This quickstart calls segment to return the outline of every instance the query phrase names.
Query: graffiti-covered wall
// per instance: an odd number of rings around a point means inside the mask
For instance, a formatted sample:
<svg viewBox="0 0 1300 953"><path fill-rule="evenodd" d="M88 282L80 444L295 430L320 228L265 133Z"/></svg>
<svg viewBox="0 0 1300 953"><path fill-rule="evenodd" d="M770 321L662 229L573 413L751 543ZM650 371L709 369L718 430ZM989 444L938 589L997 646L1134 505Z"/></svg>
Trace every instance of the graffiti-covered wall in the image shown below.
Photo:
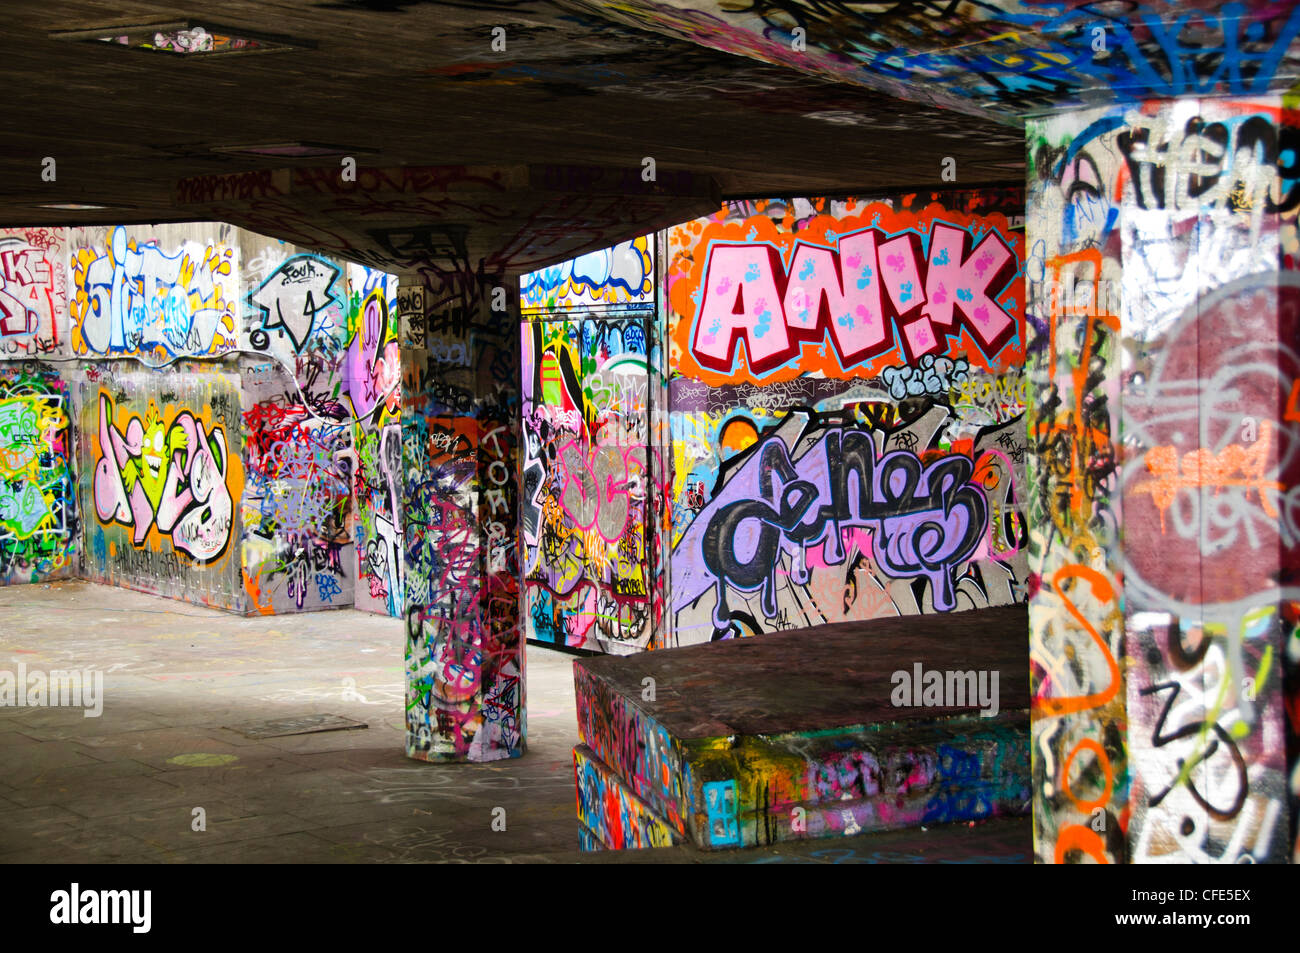
<svg viewBox="0 0 1300 953"><path fill-rule="evenodd" d="M35 361L0 362L0 584L45 581L70 576L75 570L79 521L72 454L71 403L68 385L53 365Z"/></svg>
<svg viewBox="0 0 1300 953"><path fill-rule="evenodd" d="M663 620L665 457L664 338L655 305L655 235L639 238L523 277L521 288L524 312L522 347L525 453L523 466L522 519L528 637L546 643L618 653L651 648Z"/></svg>
<svg viewBox="0 0 1300 953"><path fill-rule="evenodd" d="M75 574L81 511L76 499L72 394L60 360L69 354L67 298L67 230L43 228L0 229L0 584L42 582Z"/></svg>
<svg viewBox="0 0 1300 953"><path fill-rule="evenodd" d="M1268 621L1280 628L1276 656L1280 661L1283 718L1286 736L1286 776L1289 780L1288 804L1291 823L1289 833L1283 828L1282 836L1289 837L1291 863L1300 863L1300 599L1293 593L1279 601L1277 617ZM1294 349L1300 334L1296 326L1300 319L1300 191L1290 181L1284 197L1278 192L1280 273L1278 283L1279 336L1289 332L1288 346ZM1300 97L1289 94L1282 99L1282 109L1277 119L1279 141L1293 146L1300 135ZM1290 383L1281 419L1292 428L1300 424L1300 372ZM1288 482L1294 486L1300 479L1293 466L1287 468ZM1287 534L1281 538L1290 540L1292 555L1300 541L1300 536ZM1275 817L1281 812L1269 808ZM1279 167L1278 179L1285 176Z"/></svg>
<svg viewBox="0 0 1300 953"><path fill-rule="evenodd" d="M1030 123L1030 284L1034 332L1029 363L1036 396L1029 432L1034 485L1031 548L1035 587L1031 604L1036 851L1042 861L1237 862L1280 860L1290 854L1282 655L1296 634L1300 533L1293 504L1300 460L1297 425L1297 300L1292 278L1299 182L1293 165L1298 131L1279 100L1225 101L1188 99L1095 110Z"/></svg>
<svg viewBox="0 0 1300 953"><path fill-rule="evenodd" d="M247 480L243 503L243 583L249 612L269 613L352 604L356 573L355 553L349 530L352 428L344 368L344 353L350 339L350 305L345 264L274 241L240 232L242 342L245 349L267 355L265 359L246 358L242 363L242 410Z"/></svg>
<svg viewBox="0 0 1300 953"><path fill-rule="evenodd" d="M397 616L401 611L400 521L393 478L401 392L393 307L396 278L217 222L171 225L8 230L0 234L0 387L6 457L3 549L5 582L36 580L70 572L80 529L82 572L93 578L245 612L272 613L355 604ZM61 485L80 485L81 500L57 492ZM59 364L38 365L29 358L40 355ZM74 440L81 459L70 464Z"/></svg>
<svg viewBox="0 0 1300 953"><path fill-rule="evenodd" d="M355 518L354 532L358 566L356 607L401 618L405 610L403 559L404 540L401 513L402 484L401 381L395 277L357 265L349 265L350 339L345 370L353 423L355 456L353 463Z"/></svg>
<svg viewBox="0 0 1300 953"><path fill-rule="evenodd" d="M728 203L717 214L523 277L524 482L523 527L528 636L541 642L623 653L839 621L1002 604L1025 599L1024 316L1020 189L866 200L807 199Z"/></svg>
<svg viewBox="0 0 1300 953"><path fill-rule="evenodd" d="M238 230L215 222L156 226L97 226L68 230L68 299L71 355L84 360L75 366L79 482L86 519L82 574L93 580L237 611L244 607L242 576L242 502L245 480L241 377L234 351L239 345L241 268Z"/></svg>
<svg viewBox="0 0 1300 953"><path fill-rule="evenodd" d="M244 360L244 421L247 438L248 483L245 501L245 581L250 611L275 612L350 605L400 616L400 565L376 557L375 549L387 545L375 524L397 526L389 496L374 492L376 484L386 489L375 458L384 428L394 422L400 400L400 374L391 304L396 280L381 272L321 256L241 231L246 350L267 354L267 360ZM374 584L378 564L382 586Z"/></svg>
<svg viewBox="0 0 1300 953"><path fill-rule="evenodd" d="M672 642L683 644L852 619L947 611L1024 600L1024 539L1023 239L1003 212L1019 216L1020 193L1010 192L898 197L889 201L831 200L732 203L713 216L677 227L666 233L666 302L671 351L672 541L670 595Z"/></svg>
<svg viewBox="0 0 1300 953"><path fill-rule="evenodd" d="M242 508L244 530L243 573L250 610L266 613L352 604L356 571L354 548L349 530L352 426L347 416L321 416L314 413L277 362L260 362L244 366L241 377L246 479Z"/></svg>
<svg viewBox="0 0 1300 953"><path fill-rule="evenodd" d="M232 226L213 224L204 227L185 224L144 227L108 226L73 230L70 253L71 281L69 300L72 353L87 357L131 357L156 367L179 357L217 356L238 347L239 281L238 239Z"/></svg>
<svg viewBox="0 0 1300 953"><path fill-rule="evenodd" d="M66 245L66 230L59 228L0 229L0 361L67 354L69 337L68 333Z"/></svg>
<svg viewBox="0 0 1300 953"><path fill-rule="evenodd" d="M130 362L89 365L78 381L79 435L78 474L87 514L83 574L94 581L133 588L225 609L241 608L238 502L244 489L239 376L212 365L188 363L163 376Z"/></svg>
<svg viewBox="0 0 1300 953"><path fill-rule="evenodd" d="M1028 371L1035 394L1028 430L1033 495L1030 506L1030 562L1037 584L1030 600L1035 844L1040 859L1047 861L1085 852L1098 860L1121 862L1127 857L1122 825L1129 789L1123 678L1124 645L1120 557L1121 501L1115 487L1119 434L1119 398L1121 254L1120 200L1115 188L1124 165L1111 127L1094 137L1089 123L1107 116L1100 111L1031 123L1027 130L1030 159L1027 230L1030 246L1027 276L1031 314ZM1066 772L1091 784L1064 782Z"/></svg>

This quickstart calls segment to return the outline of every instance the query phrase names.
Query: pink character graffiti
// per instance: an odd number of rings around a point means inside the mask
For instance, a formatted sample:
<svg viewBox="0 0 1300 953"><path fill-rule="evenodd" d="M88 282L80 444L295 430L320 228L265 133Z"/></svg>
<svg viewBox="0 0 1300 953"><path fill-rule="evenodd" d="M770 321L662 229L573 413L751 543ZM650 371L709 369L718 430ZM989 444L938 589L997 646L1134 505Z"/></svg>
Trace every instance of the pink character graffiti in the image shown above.
<svg viewBox="0 0 1300 953"><path fill-rule="evenodd" d="M93 477L93 492L97 517L105 524L115 522L133 528L132 543L142 547L152 527L169 536L175 549L201 564L220 558L229 543L234 503L227 482L230 457L223 428L214 426L210 432L188 411L180 412L166 428L154 407L144 420L133 415L124 434L113 424L114 408L111 399L101 392L99 412L99 453Z"/></svg>

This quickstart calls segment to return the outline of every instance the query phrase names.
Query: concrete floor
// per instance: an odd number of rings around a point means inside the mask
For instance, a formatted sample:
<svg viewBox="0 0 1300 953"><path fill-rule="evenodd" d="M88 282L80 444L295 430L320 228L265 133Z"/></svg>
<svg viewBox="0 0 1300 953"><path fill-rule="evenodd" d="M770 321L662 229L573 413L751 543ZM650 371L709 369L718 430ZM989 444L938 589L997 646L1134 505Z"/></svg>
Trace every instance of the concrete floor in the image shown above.
<svg viewBox="0 0 1300 953"><path fill-rule="evenodd" d="M0 588L0 670L98 669L105 673L103 716L87 719L82 708L0 707L0 861L11 863L546 862L748 862L752 863L1029 862L1031 852L1029 819L872 835L737 852L702 853L691 846L653 851L579 853L571 752L577 738L570 656L530 645L527 650L528 753L523 759L484 765L429 765L403 757L403 627L399 621L348 610L249 619L128 591L79 581ZM366 722L369 728L254 740L224 726L328 712ZM506 831L491 829L495 807L505 808ZM206 831L191 830L195 807L206 812Z"/></svg>

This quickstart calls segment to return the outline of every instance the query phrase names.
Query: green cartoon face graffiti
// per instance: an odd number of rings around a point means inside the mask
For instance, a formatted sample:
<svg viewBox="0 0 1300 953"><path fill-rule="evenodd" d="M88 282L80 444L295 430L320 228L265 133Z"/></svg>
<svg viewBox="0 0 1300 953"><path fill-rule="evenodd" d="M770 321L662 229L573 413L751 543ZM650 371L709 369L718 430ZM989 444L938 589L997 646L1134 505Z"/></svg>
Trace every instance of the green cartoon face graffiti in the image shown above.
<svg viewBox="0 0 1300 953"><path fill-rule="evenodd" d="M132 543L138 547L144 544L152 527L170 538L173 547L198 562L207 562L224 554L234 522L234 495L227 481L233 461L222 426L214 425L210 430L188 410L182 410L165 426L154 406L144 418L125 414L125 432L113 423L114 411L109 395L100 393L99 453L92 484L96 515L103 524L120 523L133 528Z"/></svg>
<svg viewBox="0 0 1300 953"><path fill-rule="evenodd" d="M165 487L170 462L179 451L181 465L184 470L187 445L187 436L183 429L174 427L167 431L159 418L156 410L151 408L146 420L145 431L139 452L131 456L122 470L123 483L129 494L138 482L156 512Z"/></svg>

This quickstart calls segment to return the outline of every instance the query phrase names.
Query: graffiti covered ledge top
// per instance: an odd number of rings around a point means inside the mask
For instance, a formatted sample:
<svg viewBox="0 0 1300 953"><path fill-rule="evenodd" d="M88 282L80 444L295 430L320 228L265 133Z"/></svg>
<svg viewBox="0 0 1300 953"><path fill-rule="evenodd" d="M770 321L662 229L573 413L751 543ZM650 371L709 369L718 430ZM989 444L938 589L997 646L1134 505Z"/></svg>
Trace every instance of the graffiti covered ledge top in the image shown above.
<svg viewBox="0 0 1300 953"><path fill-rule="evenodd" d="M575 675L599 681L632 700L677 738L694 738L832 729L857 724L894 723L976 713L979 706L897 707L892 704L892 673L922 664L925 670L999 672L999 711L1008 717L1023 716L1029 707L1029 672L1023 655L1029 620L1023 604L968 611L930 621L912 617L820 626L812 639L807 631L768 634L759 639L742 639L620 657L583 658L575 661ZM654 701L645 700L645 678L653 678Z"/></svg>

